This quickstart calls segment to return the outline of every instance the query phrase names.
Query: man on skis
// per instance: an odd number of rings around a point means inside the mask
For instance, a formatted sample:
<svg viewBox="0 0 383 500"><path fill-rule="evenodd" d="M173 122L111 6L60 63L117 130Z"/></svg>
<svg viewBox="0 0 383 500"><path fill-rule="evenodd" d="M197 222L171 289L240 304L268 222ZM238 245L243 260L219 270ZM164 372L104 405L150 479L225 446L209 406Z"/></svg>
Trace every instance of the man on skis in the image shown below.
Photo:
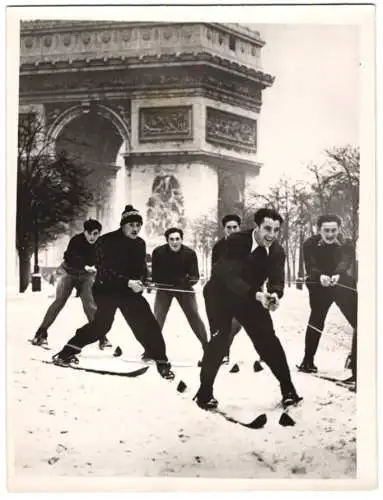
<svg viewBox="0 0 383 500"><path fill-rule="evenodd" d="M214 266L211 278L207 285L205 294L207 311L214 332L205 353L200 374L200 386L195 398L197 403L201 408L210 409L217 407L218 402L213 395L213 384L226 349L233 317L237 319L251 339L255 348L279 382L284 407L297 403L302 399L298 395L292 382L290 372L284 350L275 333L270 312L276 310L283 295L285 252L276 240L283 220L275 210L265 208L257 211L254 216L254 230L234 233L228 239L227 254ZM267 279L267 291L263 291L263 285Z"/></svg>
<svg viewBox="0 0 383 500"><path fill-rule="evenodd" d="M176 228L170 228L165 231L166 244L156 247L153 252L152 257L152 282L162 288L167 288L168 290L157 290L154 305L154 314L162 330L173 298L176 299L184 313L193 331L200 342L203 352L208 342L208 335L204 324L200 316L193 286L197 284L199 280L199 273L197 256L194 250L183 244L183 233L182 229ZM173 287L176 291L171 291Z"/></svg>
<svg viewBox="0 0 383 500"><path fill-rule="evenodd" d="M168 379L175 378L166 355L166 349L161 330L146 300L142 295L147 271L146 264L146 242L138 236L142 226L143 220L139 212L131 205L127 205L121 216L120 228L101 237L98 243L96 258L97 275L93 290L97 308L94 320L77 330L75 334L68 342L53 358L53 363L64 366L76 361L76 354L80 353L82 348L104 337L107 332L111 329L117 309L121 311L122 315L145 350L144 355L146 359L154 360L161 376Z"/></svg>
<svg viewBox="0 0 383 500"><path fill-rule="evenodd" d="M227 241L230 235L240 231L241 221L242 223L240 216L236 214L227 214L222 219L222 223L224 235L223 237L215 243L212 249L212 259L211 268L227 253ZM234 318L233 318L231 330L225 355L222 361L223 364L229 364L230 358L230 348L235 336L242 328L238 321ZM261 363L261 360L254 362L253 368L256 373L263 370ZM239 370L238 364L233 366L237 366L237 370Z"/></svg>
<svg viewBox="0 0 383 500"><path fill-rule="evenodd" d="M82 302L83 308L89 322L93 320L95 314L96 306L92 292L92 288L94 283L96 270L95 266L96 244L102 230L102 226L100 222L94 219L88 219L83 223L84 231L72 237L64 254L63 262L58 270L59 280L56 289L56 295L55 299L48 309L34 337L31 342L34 345L42 346L47 344L48 330L64 307L72 293L74 288L77 290ZM107 338L103 337L100 341L100 348L111 346Z"/></svg>
<svg viewBox="0 0 383 500"><path fill-rule="evenodd" d="M343 239L340 233L341 221L337 215L320 215L317 222L318 234L309 238L304 242L303 249L304 259L307 275L306 284L308 288L311 311L305 337L305 350L303 359L299 367L300 371L308 373L316 373L318 370L314 363L314 358L317 351L327 314L332 304L336 303L347 320L354 330L354 336L352 350L352 376L346 381L353 385L356 381L356 349L357 327L357 298L356 283L351 271L355 262L355 250L351 241Z"/></svg>

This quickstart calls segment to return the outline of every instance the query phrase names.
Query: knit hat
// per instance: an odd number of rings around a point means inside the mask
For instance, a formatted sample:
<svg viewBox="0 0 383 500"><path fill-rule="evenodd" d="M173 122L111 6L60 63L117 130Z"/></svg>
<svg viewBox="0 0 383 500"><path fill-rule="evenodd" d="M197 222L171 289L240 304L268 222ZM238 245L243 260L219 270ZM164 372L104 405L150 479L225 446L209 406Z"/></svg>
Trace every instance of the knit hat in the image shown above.
<svg viewBox="0 0 383 500"><path fill-rule="evenodd" d="M137 210L131 205L126 205L121 217L120 227L126 223L131 222L138 222L141 224L143 223L143 219L138 210Z"/></svg>

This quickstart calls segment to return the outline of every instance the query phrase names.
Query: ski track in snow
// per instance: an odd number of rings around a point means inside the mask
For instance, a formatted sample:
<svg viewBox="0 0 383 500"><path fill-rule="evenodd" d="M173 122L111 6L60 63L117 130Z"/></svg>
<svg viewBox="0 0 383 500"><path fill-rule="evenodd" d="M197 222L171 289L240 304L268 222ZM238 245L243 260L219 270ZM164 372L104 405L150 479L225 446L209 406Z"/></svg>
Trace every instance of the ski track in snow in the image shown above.
<svg viewBox="0 0 383 500"><path fill-rule="evenodd" d="M33 335L51 299L46 292L10 298L8 302L8 404L13 417L10 421L10 439L14 457L15 474L21 477L68 477L72 476L119 477L147 476L281 479L286 478L353 478L356 473L356 395L332 383L296 372L295 365L301 361L306 323L309 315L307 291L300 292L292 288L287 290L280 309L273 316L277 333L284 346L298 392L305 398L303 404L290 413L296 421L295 427L282 427L277 423L282 412L273 410L280 399L279 387L267 367L260 373L252 372L252 362L258 358L245 332L238 333L232 346L230 367L221 369L216 381L215 394L222 408L236 418L249 422L261 413L268 413L268 422L262 430L252 430L229 423L219 416L200 410L191 400L198 386L199 372L197 367L177 368L177 381L169 382L161 379L153 366L145 374L135 379L105 376L56 367L33 361L32 356L48 359L86 322L79 299L71 298L51 329L49 339L53 350L49 352L35 347L27 342ZM321 372L345 378L350 372L343 367L350 347L352 330L334 305L330 311L316 360ZM163 331L170 360L194 363L202 356L200 347L177 303L173 303ZM119 344L128 357L140 356L142 349L117 312L115 323L108 336L115 346ZM175 389L180 378L188 385L188 391L181 395ZM233 362L239 362L240 372L236 374L227 373ZM98 351L95 343L84 350L90 354ZM202 297L199 293L200 312L205 320ZM152 305L154 298L152 294L147 296ZM105 351L112 357L113 348Z"/></svg>

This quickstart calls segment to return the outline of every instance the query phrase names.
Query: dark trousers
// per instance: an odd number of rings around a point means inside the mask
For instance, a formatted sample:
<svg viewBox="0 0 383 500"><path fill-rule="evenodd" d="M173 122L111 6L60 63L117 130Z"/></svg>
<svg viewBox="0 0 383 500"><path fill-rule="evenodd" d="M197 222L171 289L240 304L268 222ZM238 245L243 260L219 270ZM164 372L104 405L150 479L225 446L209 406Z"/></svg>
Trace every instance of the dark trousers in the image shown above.
<svg viewBox="0 0 383 500"><path fill-rule="evenodd" d="M223 358L225 354L230 336L233 316L241 324L250 338L254 347L262 359L268 366L280 384L282 393L295 390L291 380L290 372L284 350L278 338L275 333L271 316L268 310L264 309L259 302L249 299L237 299L229 294L225 294L214 289L215 287L206 285L204 292L207 310L216 312L220 311L220 315L215 316L215 330L204 354L200 376L201 385L199 391L199 395L204 398L208 398L212 396L214 382Z"/></svg>
<svg viewBox="0 0 383 500"><path fill-rule="evenodd" d="M357 299L356 284L352 278L342 277L338 285L331 287L323 287L319 284L308 284L310 305L311 311L305 337L305 353L304 358L305 362L313 363L317 350L328 312L332 304L335 302L351 326L356 330L357 328ZM354 352L356 352L356 333L355 340ZM344 288L342 285L350 288Z"/></svg>
<svg viewBox="0 0 383 500"><path fill-rule="evenodd" d="M92 321L96 311L96 304L93 297L92 289L95 279L95 274L84 274L80 276L75 276L63 270L60 270L61 275L56 288L56 295L55 299L48 309L40 326L40 329L47 330L53 323L62 309L64 307L74 288L79 290L84 311L88 321Z"/></svg>
<svg viewBox="0 0 383 500"><path fill-rule="evenodd" d="M204 349L208 342L208 335L204 324L199 314L195 293L170 292L159 290L156 293L154 308L154 314L161 329L163 328L173 297L177 300L188 321L191 328Z"/></svg>
<svg viewBox="0 0 383 500"><path fill-rule="evenodd" d="M95 342L103 338L107 333L111 329L117 309L119 309L132 331L134 335L144 348L146 356L152 359L162 361L167 361L165 342L164 341L161 330L146 300L141 294L127 293L119 295L113 295L97 292L94 294L97 306L97 310L93 321L78 329L74 337L69 340L63 351L64 355L76 354L85 346Z"/></svg>
<svg viewBox="0 0 383 500"><path fill-rule="evenodd" d="M211 282L208 282L203 289L203 293L205 301L205 307L209 325L211 335L213 335L217 332L220 327L222 312L219 306L219 302L212 297L210 299L210 289L211 291L211 295L215 293L213 288L211 288ZM229 330L229 332L225 334L227 337L227 346L225 352L224 357L229 357L230 352L230 348L236 334L240 331L242 327L240 323L234 318L232 318L231 324L226 326Z"/></svg>

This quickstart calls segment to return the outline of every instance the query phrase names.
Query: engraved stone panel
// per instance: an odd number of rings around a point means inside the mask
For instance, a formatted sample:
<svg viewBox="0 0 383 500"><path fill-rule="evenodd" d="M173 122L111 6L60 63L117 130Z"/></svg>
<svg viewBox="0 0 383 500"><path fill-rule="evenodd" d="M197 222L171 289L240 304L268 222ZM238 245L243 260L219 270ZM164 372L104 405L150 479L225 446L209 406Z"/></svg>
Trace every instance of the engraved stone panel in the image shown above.
<svg viewBox="0 0 383 500"><path fill-rule="evenodd" d="M192 130L192 106L174 106L170 107L141 108L139 112L139 142L156 141L183 140L192 139L193 135Z"/></svg>
<svg viewBox="0 0 383 500"><path fill-rule="evenodd" d="M207 107L206 134L206 141L230 148L249 150L255 152L257 147L257 121L210 107Z"/></svg>

